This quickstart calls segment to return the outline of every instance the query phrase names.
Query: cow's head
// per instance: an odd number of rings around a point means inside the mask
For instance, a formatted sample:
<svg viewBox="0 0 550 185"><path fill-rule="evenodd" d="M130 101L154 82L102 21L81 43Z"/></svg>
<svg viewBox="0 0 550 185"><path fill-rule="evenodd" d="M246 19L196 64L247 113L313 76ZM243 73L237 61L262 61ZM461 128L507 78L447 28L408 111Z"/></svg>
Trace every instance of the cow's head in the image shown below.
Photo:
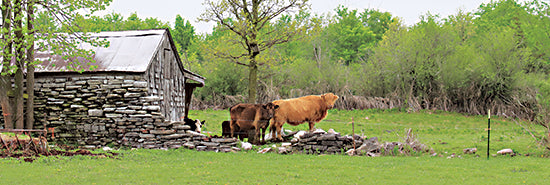
<svg viewBox="0 0 550 185"><path fill-rule="evenodd" d="M198 119L196 119L195 122L196 127L195 131L200 133L201 131L202 126L205 124L205 120L202 121L202 122Z"/></svg>
<svg viewBox="0 0 550 185"><path fill-rule="evenodd" d="M279 105L276 105L270 102L271 103L264 104L262 105L263 111L262 109L262 114L265 119L269 119L273 118L275 111L275 110L279 108Z"/></svg>
<svg viewBox="0 0 550 185"><path fill-rule="evenodd" d="M332 93L329 93L321 95L321 97L326 104L329 109L333 108L336 101L339 97L336 95Z"/></svg>
<svg viewBox="0 0 550 185"><path fill-rule="evenodd" d="M192 127L190 128L196 128L192 131L199 132L200 134L201 130L201 127L205 124L205 120L202 121L202 122L198 119L194 120L187 117L185 117L184 120L185 125L188 125Z"/></svg>

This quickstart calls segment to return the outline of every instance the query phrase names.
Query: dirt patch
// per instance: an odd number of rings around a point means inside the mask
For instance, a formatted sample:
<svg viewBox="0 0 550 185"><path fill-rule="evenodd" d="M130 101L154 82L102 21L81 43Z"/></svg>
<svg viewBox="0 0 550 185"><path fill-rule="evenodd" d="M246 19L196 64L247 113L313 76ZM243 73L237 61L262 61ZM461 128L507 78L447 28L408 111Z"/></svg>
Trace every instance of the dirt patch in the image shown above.
<svg viewBox="0 0 550 185"><path fill-rule="evenodd" d="M81 149L77 147L65 145L48 145L47 141L44 137L40 137L34 138L28 136L17 134L13 134L9 135L0 133L0 158L16 158L21 159L26 162L33 162L37 158L43 156L74 156L78 155L93 156L100 158L115 158L119 153L108 152L104 153L93 153L90 151L85 149Z"/></svg>

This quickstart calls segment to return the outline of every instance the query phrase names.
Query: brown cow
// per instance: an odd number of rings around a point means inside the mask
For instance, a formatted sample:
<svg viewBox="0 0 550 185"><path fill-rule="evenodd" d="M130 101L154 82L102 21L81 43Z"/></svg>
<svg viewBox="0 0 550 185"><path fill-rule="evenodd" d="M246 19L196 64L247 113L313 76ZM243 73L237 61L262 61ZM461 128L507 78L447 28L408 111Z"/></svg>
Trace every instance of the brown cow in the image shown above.
<svg viewBox="0 0 550 185"><path fill-rule="evenodd" d="M282 140L281 129L284 123L288 123L291 125L296 126L305 122L309 122L309 130L313 131L315 124L325 118L327 114L327 110L333 108L335 102L339 97L331 93L320 95L313 95L290 99L273 101L274 105L279 105L279 109L275 113L272 119L270 130L273 137L277 136L277 140Z"/></svg>
<svg viewBox="0 0 550 185"><path fill-rule="evenodd" d="M266 128L269 124L269 120L272 118L275 111L279 106L272 103L265 104L239 104L234 106L230 108L230 115L231 119L230 123L231 133L231 137L235 137L235 132L240 132L239 135L242 138L246 134L251 142L257 144L260 137L260 128L263 132L261 136L262 142L266 142L265 141L264 137ZM250 131L254 130L254 132Z"/></svg>
<svg viewBox="0 0 550 185"><path fill-rule="evenodd" d="M231 134L230 121L223 121L222 124L222 137L231 137ZM248 138L248 132L246 131L241 131L240 128L239 129L237 125L234 129L237 130L233 133L241 140L245 139L243 138ZM265 130L263 130L264 132L265 134Z"/></svg>
<svg viewBox="0 0 550 185"><path fill-rule="evenodd" d="M222 137L231 137L230 122L231 121L223 121L222 124Z"/></svg>

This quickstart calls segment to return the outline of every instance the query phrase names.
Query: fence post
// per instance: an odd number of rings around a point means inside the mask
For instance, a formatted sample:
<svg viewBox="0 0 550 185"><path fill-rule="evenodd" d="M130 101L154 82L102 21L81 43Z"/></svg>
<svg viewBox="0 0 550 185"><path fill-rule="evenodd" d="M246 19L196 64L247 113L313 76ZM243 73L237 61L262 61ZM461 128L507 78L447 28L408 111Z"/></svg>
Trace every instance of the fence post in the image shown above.
<svg viewBox="0 0 550 185"><path fill-rule="evenodd" d="M355 136L354 127L354 121L352 116L352 137L353 143L354 153L356 149L356 144L354 134Z"/></svg>
<svg viewBox="0 0 550 185"><path fill-rule="evenodd" d="M490 133L491 129L490 124L490 116L491 118L490 108L488 111L488 136L487 140L488 138L487 147L487 159L489 159L490 153L489 154L490 144Z"/></svg>

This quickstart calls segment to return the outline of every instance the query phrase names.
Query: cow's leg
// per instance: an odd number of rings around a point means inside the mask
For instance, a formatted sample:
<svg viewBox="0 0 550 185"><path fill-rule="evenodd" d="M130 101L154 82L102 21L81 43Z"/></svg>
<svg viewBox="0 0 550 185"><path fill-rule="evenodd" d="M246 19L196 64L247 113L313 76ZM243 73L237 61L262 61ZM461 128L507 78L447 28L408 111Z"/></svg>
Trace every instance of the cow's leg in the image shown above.
<svg viewBox="0 0 550 185"><path fill-rule="evenodd" d="M249 138L251 137L255 138L252 140L256 143L254 144L259 144L261 140L259 139L261 138L260 135L260 117L258 116L257 115L253 123L252 124L254 128L254 134L253 136L249 136Z"/></svg>
<svg viewBox="0 0 550 185"><path fill-rule="evenodd" d="M276 136L276 122L277 121L273 120L270 125L270 129L271 137L272 140L275 140Z"/></svg>
<svg viewBox="0 0 550 185"><path fill-rule="evenodd" d="M235 122L236 120L231 119L230 124L230 137L234 137L234 131L235 133L234 128L235 130L234 126L236 123Z"/></svg>
<svg viewBox="0 0 550 185"><path fill-rule="evenodd" d="M267 127L263 128L260 130L262 131L261 135L262 143L266 143L265 140L265 133L267 129Z"/></svg>
<svg viewBox="0 0 550 185"><path fill-rule="evenodd" d="M282 137L282 126L284 123L283 121L283 124L277 124L276 128L277 136L277 140L282 141L284 141Z"/></svg>
<svg viewBox="0 0 550 185"><path fill-rule="evenodd" d="M315 122L308 122L309 124L309 131L312 132L314 131L314 128Z"/></svg>

